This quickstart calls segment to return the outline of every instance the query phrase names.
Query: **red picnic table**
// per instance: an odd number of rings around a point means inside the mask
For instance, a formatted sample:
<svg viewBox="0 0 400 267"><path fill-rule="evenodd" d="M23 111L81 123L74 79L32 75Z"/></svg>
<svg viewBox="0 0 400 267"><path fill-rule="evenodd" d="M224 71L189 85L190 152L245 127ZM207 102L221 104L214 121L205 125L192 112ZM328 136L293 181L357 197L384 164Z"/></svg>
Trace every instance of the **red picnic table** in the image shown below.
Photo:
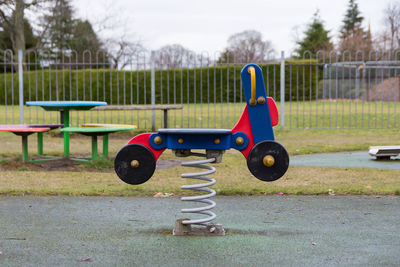
<svg viewBox="0 0 400 267"><path fill-rule="evenodd" d="M28 136L37 132L38 136L38 143L37 141L38 149L38 155L43 157L43 133L48 131L52 129L60 127L62 125L0 125L0 132L11 132L17 135L22 137L22 157L24 162L38 162L50 160L51 159L45 159L29 160L28 153Z"/></svg>

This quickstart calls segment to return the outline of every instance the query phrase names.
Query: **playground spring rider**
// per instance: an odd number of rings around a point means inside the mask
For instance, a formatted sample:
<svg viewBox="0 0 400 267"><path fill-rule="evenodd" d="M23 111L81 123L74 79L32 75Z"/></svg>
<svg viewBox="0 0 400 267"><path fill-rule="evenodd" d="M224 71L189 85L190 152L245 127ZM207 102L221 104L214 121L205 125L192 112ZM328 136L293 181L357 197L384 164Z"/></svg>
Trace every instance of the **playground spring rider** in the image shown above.
<svg viewBox="0 0 400 267"><path fill-rule="evenodd" d="M272 126L278 125L278 111L274 100L266 95L261 68L254 64L248 64L240 71L246 100L246 106L239 120L232 130L226 129L161 129L156 133L145 133L135 136L117 153L114 164L115 170L120 179L129 184L135 185L144 183L153 176L156 166L156 161L166 148L173 150L176 156L181 157L193 155L207 157L203 160L184 162L182 166L196 167L207 170L200 172L182 174L182 178L198 179L207 181L206 183L182 186L182 189L188 189L209 192L203 196L181 197L182 201L194 201L209 204L205 207L186 209L182 209L181 213L196 213L208 216L203 219L178 219L173 233L178 235L191 234L191 224L207 226L201 231L221 235L226 233L219 224L210 223L217 216L209 210L216 206L214 201L208 199L216 194L214 190L206 187L215 184L215 180L204 176L215 172L215 168L204 164L221 162L224 151L231 148L239 150L246 159L248 168L255 177L263 181L273 181L278 179L288 170L289 160L288 153L282 145L275 141ZM191 152L191 149L205 149L205 154Z"/></svg>

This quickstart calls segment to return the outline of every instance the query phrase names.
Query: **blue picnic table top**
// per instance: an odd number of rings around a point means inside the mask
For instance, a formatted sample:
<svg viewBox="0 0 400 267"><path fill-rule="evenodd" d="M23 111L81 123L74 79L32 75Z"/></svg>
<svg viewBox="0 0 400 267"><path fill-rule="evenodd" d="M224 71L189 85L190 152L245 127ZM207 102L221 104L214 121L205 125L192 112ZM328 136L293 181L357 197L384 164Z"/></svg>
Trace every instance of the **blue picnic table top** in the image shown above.
<svg viewBox="0 0 400 267"><path fill-rule="evenodd" d="M106 102L96 101L28 101L25 105L32 106L39 106L45 109L46 110L62 110L66 109L71 110L69 109L82 110L88 110L96 106L104 106L108 104Z"/></svg>

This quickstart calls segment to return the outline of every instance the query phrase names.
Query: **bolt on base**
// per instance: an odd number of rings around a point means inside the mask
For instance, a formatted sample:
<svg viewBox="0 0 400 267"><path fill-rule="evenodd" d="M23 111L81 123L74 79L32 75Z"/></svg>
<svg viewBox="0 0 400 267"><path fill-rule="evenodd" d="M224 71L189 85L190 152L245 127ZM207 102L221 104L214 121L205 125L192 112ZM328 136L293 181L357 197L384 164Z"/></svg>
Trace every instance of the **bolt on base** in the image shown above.
<svg viewBox="0 0 400 267"><path fill-rule="evenodd" d="M221 224L217 223L211 223L205 227L201 228L194 227L192 228L191 224L183 224L182 222L190 219L184 218L180 218L175 221L175 226L172 233L176 236L224 236L226 232L225 231Z"/></svg>

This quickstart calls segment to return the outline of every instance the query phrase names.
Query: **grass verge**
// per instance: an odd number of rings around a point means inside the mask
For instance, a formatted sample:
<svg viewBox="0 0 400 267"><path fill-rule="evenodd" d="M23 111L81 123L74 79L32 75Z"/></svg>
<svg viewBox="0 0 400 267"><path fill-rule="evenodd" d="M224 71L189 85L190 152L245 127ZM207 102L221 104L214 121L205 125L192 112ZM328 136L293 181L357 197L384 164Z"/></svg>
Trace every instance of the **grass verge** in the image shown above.
<svg viewBox="0 0 400 267"><path fill-rule="evenodd" d="M400 195L400 171L356 168L306 167L290 167L284 177L272 183L262 182L252 176L247 169L246 164L239 153L227 153L223 162L217 165L217 172L212 176L217 180L217 184L213 187L219 195L252 195L275 194L279 193L300 195L317 194L328 194L330 188L338 195ZM1 171L0 176L0 194L11 195L67 195L82 196L86 195L99 196L151 196L156 192L166 192L178 195L191 195L192 193L180 189L180 185L190 183L190 180L184 180L179 177L182 172L189 172L193 169L178 166L165 169L157 170L152 178L144 184L137 186L128 185L119 180L113 172L71 172L49 171Z"/></svg>
<svg viewBox="0 0 400 267"><path fill-rule="evenodd" d="M35 164L22 164L21 159L21 138L8 133L0 133L1 149L0 154L0 194L9 195L90 195L113 196L151 196L155 192L172 192L179 196L193 193L180 190L180 185L189 183L179 178L181 173L190 171L178 166L156 171L153 177L143 185L135 186L127 185L120 181L114 173L111 161L100 160L87 164L74 166L70 169L56 170L42 170ZM275 194L279 193L292 194L327 194L330 188L337 194L392 195L400 195L400 171L389 170L350 168L291 167L284 177L274 182L270 183L259 181L250 174L242 155L238 151L230 150L224 155L222 163L216 165L217 171L214 176L218 183L213 187L219 195L228 195L241 194L246 195L259 194ZM369 145L391 145L400 144L400 136L397 129L339 129L337 130L303 130L275 131L276 139L286 147L291 155L314 153L348 151L360 150L367 151ZM89 155L91 147L89 138L81 136L71 136L71 154ZM44 152L51 155L62 155L62 141L61 137L45 135ZM111 136L109 144L110 155L114 155L132 136L124 134ZM29 149L32 157L36 149L36 138L29 137ZM162 159L171 159L176 157L169 151L162 154Z"/></svg>

